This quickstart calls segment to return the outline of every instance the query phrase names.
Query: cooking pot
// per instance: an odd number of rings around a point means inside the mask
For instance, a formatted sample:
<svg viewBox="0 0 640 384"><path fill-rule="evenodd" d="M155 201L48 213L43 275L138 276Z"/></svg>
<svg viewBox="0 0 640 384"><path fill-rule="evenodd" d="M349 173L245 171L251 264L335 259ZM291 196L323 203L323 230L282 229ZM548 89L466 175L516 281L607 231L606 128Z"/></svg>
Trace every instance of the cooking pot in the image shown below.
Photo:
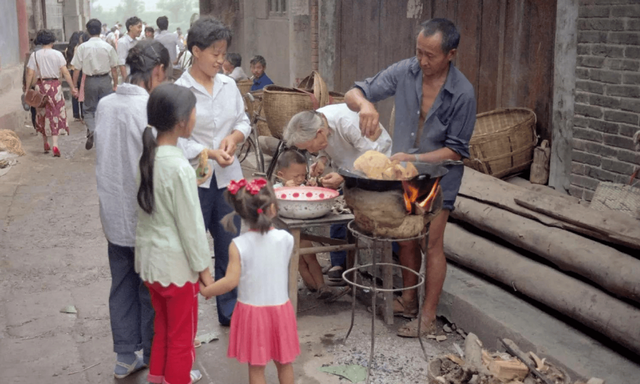
<svg viewBox="0 0 640 384"><path fill-rule="evenodd" d="M360 171L352 171L341 167L337 172L345 179L344 183L345 190L352 188L357 188L370 191L380 192L396 190L404 191L401 180L387 180L373 179L366 177L364 173ZM462 162L447 161L440 163L432 163L412 162L418 171L418 175L408 180L409 184L413 185L422 189L426 189L430 190L433 185L440 178L448 172L447 165L461 165ZM406 162L401 164L406 167Z"/></svg>

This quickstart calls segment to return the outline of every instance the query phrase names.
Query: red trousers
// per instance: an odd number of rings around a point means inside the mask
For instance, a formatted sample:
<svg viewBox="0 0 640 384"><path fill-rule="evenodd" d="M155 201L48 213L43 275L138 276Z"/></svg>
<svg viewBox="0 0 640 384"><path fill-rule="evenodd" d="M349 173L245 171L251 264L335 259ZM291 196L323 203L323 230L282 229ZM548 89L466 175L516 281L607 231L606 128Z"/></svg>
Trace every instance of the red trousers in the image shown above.
<svg viewBox="0 0 640 384"><path fill-rule="evenodd" d="M190 374L195 358L194 340L197 330L198 308L198 298L199 288L197 283L188 282L182 287L178 287L173 284L165 287L158 283L145 283L149 289L153 306L155 310L154 333L149 368L149 374L147 379L150 383L169 384L191 384Z"/></svg>

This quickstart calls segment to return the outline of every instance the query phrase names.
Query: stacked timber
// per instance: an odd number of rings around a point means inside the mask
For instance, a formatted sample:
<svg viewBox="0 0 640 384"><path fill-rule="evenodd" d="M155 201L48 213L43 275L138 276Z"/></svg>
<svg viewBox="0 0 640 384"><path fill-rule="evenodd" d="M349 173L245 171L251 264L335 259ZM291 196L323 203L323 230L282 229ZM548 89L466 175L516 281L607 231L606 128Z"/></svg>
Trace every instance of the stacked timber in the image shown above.
<svg viewBox="0 0 640 384"><path fill-rule="evenodd" d="M512 184L466 168L455 210L450 214L457 223L448 223L445 234L445 252L449 260L494 279L606 336L617 343L640 355L640 290L640 221L618 212L601 212L593 210L573 198L555 193L545 193L543 187L529 188Z"/></svg>

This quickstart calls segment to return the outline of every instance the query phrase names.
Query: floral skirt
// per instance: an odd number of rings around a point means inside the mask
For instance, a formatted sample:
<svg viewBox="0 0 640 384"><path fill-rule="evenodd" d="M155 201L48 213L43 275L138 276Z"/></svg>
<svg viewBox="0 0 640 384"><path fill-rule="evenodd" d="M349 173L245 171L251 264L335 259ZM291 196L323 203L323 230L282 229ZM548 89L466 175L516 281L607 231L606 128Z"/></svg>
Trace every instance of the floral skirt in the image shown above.
<svg viewBox="0 0 640 384"><path fill-rule="evenodd" d="M35 90L49 97L45 107L36 109L36 130L43 135L48 136L57 136L60 130L64 130L68 135L69 131L67 121L65 101L60 80L39 80L35 86Z"/></svg>
<svg viewBox="0 0 640 384"><path fill-rule="evenodd" d="M265 366L269 361L274 360L282 364L287 364L293 362L300 352L297 330L296 317L290 300L281 305L269 306L252 306L238 301L236 305L232 316L229 340L228 357L235 358L240 362L258 366Z"/></svg>

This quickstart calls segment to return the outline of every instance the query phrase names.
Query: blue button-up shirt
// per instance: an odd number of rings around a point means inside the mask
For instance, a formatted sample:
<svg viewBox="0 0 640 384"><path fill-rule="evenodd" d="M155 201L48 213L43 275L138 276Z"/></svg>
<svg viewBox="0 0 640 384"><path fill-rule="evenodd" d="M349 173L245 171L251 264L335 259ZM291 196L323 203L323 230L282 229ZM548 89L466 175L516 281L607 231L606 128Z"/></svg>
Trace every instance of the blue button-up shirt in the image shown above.
<svg viewBox="0 0 640 384"><path fill-rule="evenodd" d="M253 84L250 90L250 91L254 91L263 89L264 87L268 85L273 84L273 81L265 74L267 73L263 73L263 75L259 78L254 78L253 80Z"/></svg>
<svg viewBox="0 0 640 384"><path fill-rule="evenodd" d="M392 152L417 153L431 152L446 147L454 151L464 158L469 158L469 141L472 135L476 118L476 102L473 86L459 70L451 64L445 83L428 113L423 126L419 144L415 145L418 132L422 99L422 71L416 57L395 63L374 76L363 81L355 83L355 87L361 89L366 98L373 103L395 95L395 125ZM448 166L449 172L441 180L445 209L452 209L459 190L464 168L462 165Z"/></svg>

